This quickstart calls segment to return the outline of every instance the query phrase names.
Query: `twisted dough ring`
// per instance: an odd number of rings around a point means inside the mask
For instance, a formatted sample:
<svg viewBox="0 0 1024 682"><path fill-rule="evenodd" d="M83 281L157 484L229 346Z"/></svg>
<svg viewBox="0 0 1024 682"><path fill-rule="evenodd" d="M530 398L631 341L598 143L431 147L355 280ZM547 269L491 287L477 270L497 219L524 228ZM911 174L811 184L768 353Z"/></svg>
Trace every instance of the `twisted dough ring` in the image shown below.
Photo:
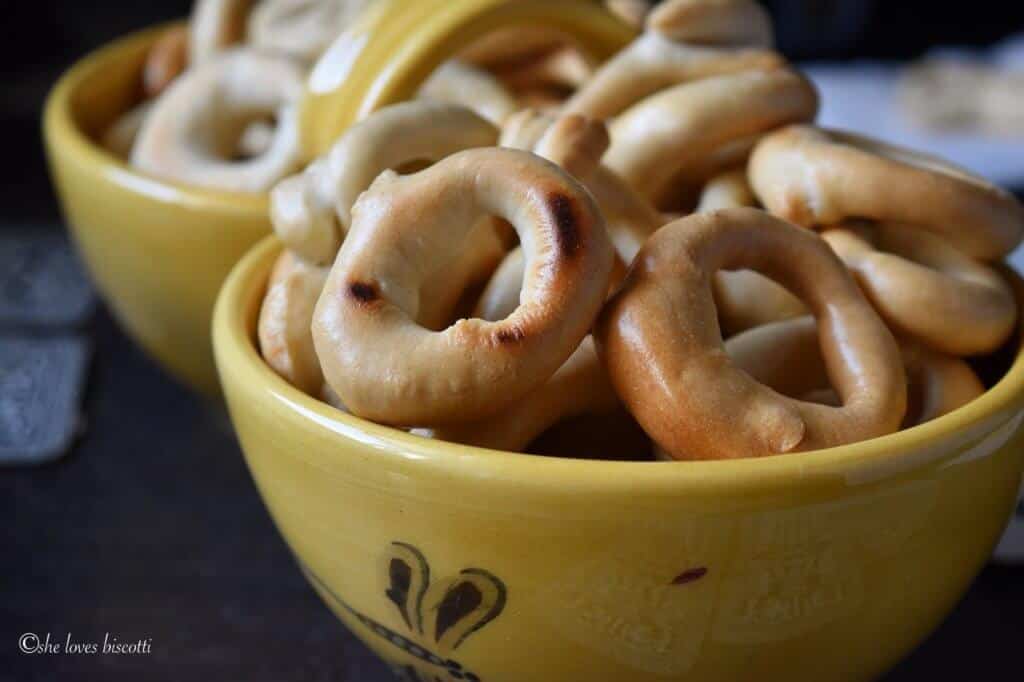
<svg viewBox="0 0 1024 682"><path fill-rule="evenodd" d="M256 48L284 53L310 63L320 56L344 28L353 22L358 15L373 0L262 0L252 11L248 21L248 40Z"/></svg>
<svg viewBox="0 0 1024 682"><path fill-rule="evenodd" d="M246 31L246 25L253 0L196 0L189 24L189 46L188 53L192 64L199 65L206 63L228 48L243 41Z"/></svg>
<svg viewBox="0 0 1024 682"><path fill-rule="evenodd" d="M471 148L493 146L498 138L498 130L491 124L466 108L444 104L414 101L384 108L346 131L324 157L315 161L302 173L282 181L271 191L271 219L277 234L286 246L311 263L328 265L334 258L352 221L351 210L360 194L385 170L394 170L413 162L436 162L451 154Z"/></svg>
<svg viewBox="0 0 1024 682"><path fill-rule="evenodd" d="M719 321L726 338L745 330L772 322L807 314L806 306L795 296L776 282L751 270L716 272L713 281L714 297L719 316ZM708 212L726 208L756 207L757 203L746 177L746 169L736 169L712 179L704 188L696 212Z"/></svg>
<svg viewBox="0 0 1024 682"><path fill-rule="evenodd" d="M516 402L546 381L569 357L585 337L602 304L615 258L600 213L585 190L561 169L529 153L494 148L460 152L415 175L402 178L391 172L383 173L355 205L352 226L314 313L313 337L326 379L353 413L382 423L432 425L485 418ZM438 333L414 325L419 306L418 293L429 263L441 269L452 258L453 244L459 244L481 214L503 217L515 227L527 256L527 272L519 309L500 323L467 318Z"/></svg>
<svg viewBox="0 0 1024 682"><path fill-rule="evenodd" d="M818 99L814 87L802 76L786 69L778 69L767 72L753 71L711 78L674 87L644 100L617 118L611 126L612 145L605 157L605 164L649 201L655 199L682 169L699 164L727 144L795 122L813 119L817 111Z"/></svg>
<svg viewBox="0 0 1024 682"><path fill-rule="evenodd" d="M304 70L290 59L261 54L248 50L235 50L227 53L180 76L154 104L139 133L132 154L132 164L158 177L197 185L242 192L263 192L294 169L301 161L296 106L303 90ZM249 122L268 117L277 117L273 142L265 153L250 160L236 161L233 157L238 141Z"/></svg>
<svg viewBox="0 0 1024 682"><path fill-rule="evenodd" d="M729 209L687 217L662 228L641 249L622 289L605 308L596 328L599 348L619 396L649 434L673 457L707 459L761 456L835 446L896 431L906 409L906 386L898 346L840 261L819 237L754 209ZM729 361L724 349L710 288L710 275L723 268L750 268L774 278L807 302L819 322L819 334L828 372L844 403L839 409L786 398L756 381Z"/></svg>
<svg viewBox="0 0 1024 682"><path fill-rule="evenodd" d="M421 87L419 94L421 98L449 104L459 105L474 111L479 115L497 125L519 108L515 98L496 77L487 72L456 60L450 60L439 66Z"/></svg>
<svg viewBox="0 0 1024 682"><path fill-rule="evenodd" d="M309 394L315 394L323 386L323 374L314 348L311 329L314 309L328 276L328 268L309 265L286 249L278 259L272 271L258 321L258 337L262 355L271 368L295 387Z"/></svg>
<svg viewBox="0 0 1024 682"><path fill-rule="evenodd" d="M148 52L143 69L143 92L148 99L160 95L186 68L189 60L188 49L188 29L183 26L168 29L157 41Z"/></svg>
<svg viewBox="0 0 1024 682"><path fill-rule="evenodd" d="M668 221L665 217L616 175L598 162L601 155L595 147L579 146L577 152L585 157L583 163L564 158L565 153L555 147L571 139L557 129L564 125L575 125L582 129L602 125L592 119L578 114L567 114L559 118L532 110L524 110L510 117L503 126L500 141L501 146L532 151L561 165L583 183L595 198L606 220L609 235L622 262L630 263L646 239ZM602 147L607 144L607 133L591 137L591 142L601 141ZM578 137L572 144L581 144Z"/></svg>
<svg viewBox="0 0 1024 682"><path fill-rule="evenodd" d="M756 45L771 45L771 26L764 36L758 27L745 36L748 28L756 25L745 19L752 11L763 17L763 11L750 1L707 2L683 0L668 3L653 12L647 19L645 33L597 70L592 79L566 103L566 112L583 114L600 119L610 119L646 97L668 87L705 78L751 70L768 70L784 66L785 60L775 52ZM703 19L698 17L701 6L709 10ZM752 47L738 47L741 43Z"/></svg>
<svg viewBox="0 0 1024 682"><path fill-rule="evenodd" d="M803 316L752 329L728 340L725 347L732 361L758 381L787 396L817 396L821 399L831 400L828 376L818 342L816 323L813 317ZM984 386L970 367L961 359L936 352L905 340L899 343L908 383L908 407L901 428L909 428L944 415L973 400L984 392Z"/></svg>
<svg viewBox="0 0 1024 682"><path fill-rule="evenodd" d="M951 355L974 355L994 351L1003 344L1013 331L1017 315L1016 304L1010 287L994 270L966 256L934 233L907 225L860 225L857 232L850 229L830 229L823 233L823 237L851 270L876 309L895 331L911 337L932 348Z"/></svg>
<svg viewBox="0 0 1024 682"><path fill-rule="evenodd" d="M802 226L829 226L851 219L865 218L882 222L910 224L937 232L967 255L984 260L1002 258L1019 244L1024 230L1024 209L1012 195L986 181L938 159L851 134L805 126L795 126L770 134L758 145L750 161L749 176L756 193L768 210Z"/></svg>

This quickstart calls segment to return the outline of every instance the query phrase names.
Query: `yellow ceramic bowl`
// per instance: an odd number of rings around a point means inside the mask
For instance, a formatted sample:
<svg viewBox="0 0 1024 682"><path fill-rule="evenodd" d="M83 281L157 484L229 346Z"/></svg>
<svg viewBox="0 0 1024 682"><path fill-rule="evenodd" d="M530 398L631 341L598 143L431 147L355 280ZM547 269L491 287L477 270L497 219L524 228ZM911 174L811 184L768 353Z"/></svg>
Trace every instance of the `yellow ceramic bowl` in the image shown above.
<svg viewBox="0 0 1024 682"><path fill-rule="evenodd" d="M148 49L166 27L145 31L116 42L85 58L65 74L48 98L44 118L44 132L52 173L74 240L104 298L127 331L175 377L209 394L219 391L209 338L213 305L224 278L246 250L270 231L266 197L201 190L162 181L139 173L100 147L96 141L106 128L138 100L141 67Z"/></svg>
<svg viewBox="0 0 1024 682"><path fill-rule="evenodd" d="M138 100L141 68L149 48L166 26L128 37L85 58L60 80L46 106L44 129L52 172L64 210L78 246L98 286L123 326L176 377L209 394L218 389L209 341L210 318L216 294L230 268L253 243L270 231L266 196L211 191L158 180L136 171L95 144L100 134ZM536 22L560 28L600 61L629 41L632 32L592 0L416 0L380 0L356 22L315 70L302 109L304 146L310 158L324 151L348 125L389 104L409 98L439 63L472 40L500 26Z"/></svg>
<svg viewBox="0 0 1024 682"><path fill-rule="evenodd" d="M263 364L254 342L258 309L278 243L271 239L260 244L237 266L225 284L215 311L214 346L228 406L253 475L274 519L311 583L352 632L411 679L504 682L602 681L869 680L896 663L941 622L988 557L1012 509L1021 475L1024 408L1024 353L999 383L971 405L923 426L872 441L835 449L759 460L659 463L580 461L497 452L426 440L346 415L290 387Z"/></svg>

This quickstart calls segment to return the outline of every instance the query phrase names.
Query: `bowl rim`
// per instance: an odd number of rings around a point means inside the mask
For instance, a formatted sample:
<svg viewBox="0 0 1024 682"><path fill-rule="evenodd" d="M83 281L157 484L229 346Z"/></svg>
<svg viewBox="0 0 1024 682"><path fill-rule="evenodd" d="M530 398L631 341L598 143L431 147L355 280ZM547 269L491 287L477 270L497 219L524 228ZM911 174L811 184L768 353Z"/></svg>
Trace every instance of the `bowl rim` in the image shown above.
<svg viewBox="0 0 1024 682"><path fill-rule="evenodd" d="M499 476L518 485L550 487L571 481L574 489L633 490L640 484L647 490L675 491L699 483L702 488L751 489L771 481L809 480L817 476L838 476L850 483L866 483L963 456L969 447L1009 425L1006 440L1017 432L1024 412L1024 340L1006 374L979 398L953 412L925 424L874 439L828 449L756 458L706 461L640 462L552 457L495 450L427 439L347 414L296 389L265 364L256 347L254 323L272 263L283 246L273 234L258 243L237 263L222 287L214 312L213 341L222 387L230 400L233 386L241 385L246 397L274 404L315 428L373 448L377 457L439 468L447 474L469 474L483 479ZM344 461L343 448L332 448L323 456ZM1011 270L1019 297L1024 290L1024 281Z"/></svg>
<svg viewBox="0 0 1024 682"><path fill-rule="evenodd" d="M212 189L166 180L140 171L110 152L84 132L76 121L71 103L85 81L95 76L96 72L108 68L110 64L127 60L154 43L167 30L185 24L184 20L175 20L140 29L104 44L79 59L61 75L46 97L43 116L43 131L49 148L54 151L53 156L91 169L94 174L112 178L125 189L163 201L235 213L266 213L269 193L242 193Z"/></svg>

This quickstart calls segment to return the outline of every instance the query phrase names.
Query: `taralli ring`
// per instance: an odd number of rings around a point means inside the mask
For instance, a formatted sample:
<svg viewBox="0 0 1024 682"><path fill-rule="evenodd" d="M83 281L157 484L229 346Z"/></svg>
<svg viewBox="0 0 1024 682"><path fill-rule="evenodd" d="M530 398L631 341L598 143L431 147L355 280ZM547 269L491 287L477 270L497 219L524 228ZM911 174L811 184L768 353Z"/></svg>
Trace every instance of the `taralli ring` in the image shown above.
<svg viewBox="0 0 1024 682"><path fill-rule="evenodd" d="M196 0L190 20L189 55L192 64L197 65L204 64L229 48L241 42L245 36L249 13L254 0Z"/></svg>
<svg viewBox="0 0 1024 682"><path fill-rule="evenodd" d="M831 388L818 341L818 334L814 317L805 316L754 328L728 340L725 347L732 361L757 380L784 395L827 404L838 400ZM908 384L908 407L901 428L908 428L942 416L970 402L984 392L984 386L967 363L960 359L930 350L912 342L902 341L900 347Z"/></svg>
<svg viewBox="0 0 1024 682"><path fill-rule="evenodd" d="M326 155L309 166L305 171L278 184L271 193L271 219L276 233L286 245L311 263L328 264L333 261L351 222L351 210L357 199L382 171L398 169L412 162L436 162L451 154L471 148L493 146L498 139L498 131L492 124L465 108L448 104L414 101L385 108L347 130Z"/></svg>
<svg viewBox="0 0 1024 682"><path fill-rule="evenodd" d="M502 146L532 151L560 165L581 181L594 197L606 220L609 235L621 260L629 264L645 240L668 220L614 173L599 163L609 139L603 124L588 117L577 114L567 114L559 118L532 110L523 110L511 116L503 127L500 142ZM568 149L574 149L575 160L569 153Z"/></svg>
<svg viewBox="0 0 1024 682"><path fill-rule="evenodd" d="M765 207L773 213L805 227L836 225L849 219L867 219L883 222L909 224L936 232L969 256L987 260L1003 257L1018 245L1024 233L1024 209L1011 194L966 171L934 158L855 135L805 126L794 126L765 137L751 156L749 171L752 186Z"/></svg>
<svg viewBox="0 0 1024 682"><path fill-rule="evenodd" d="M897 431L906 409L906 383L898 348L894 338L860 292L841 261L818 236L755 209L730 209L691 216L663 227L641 249L620 292L608 303L595 330L600 350L618 394L650 436L676 459L721 459L762 456L832 447ZM760 383L729 361L720 333L710 285L711 275L721 269L753 269L779 282L806 302L818 321L820 342L828 373L844 404L838 409L787 398Z"/></svg>
<svg viewBox="0 0 1024 682"><path fill-rule="evenodd" d="M262 54L249 50L237 50L225 54L180 76L155 103L139 133L132 154L132 163L143 171L165 179L237 192L264 192L297 167L301 160L296 105L303 89L304 70L290 59ZM276 118L276 126L273 140L265 154L239 162L235 157L239 139L250 122L266 117Z"/></svg>
<svg viewBox="0 0 1024 682"><path fill-rule="evenodd" d="M747 270L717 272L714 278L714 297L722 330L727 338L742 331L772 322L807 314L806 306L796 297L779 284L755 272ZM697 212L707 212L727 208L756 207L757 203L746 177L745 169L737 169L713 178L704 188L699 201Z"/></svg>
<svg viewBox="0 0 1024 682"><path fill-rule="evenodd" d="M754 71L712 78L674 87L646 99L619 116L611 126L612 145L605 158L605 164L650 201L659 196L676 175L689 166L698 165L727 144L795 122L813 119L818 109L817 94L813 86L801 75L784 68L766 72Z"/></svg>
<svg viewBox="0 0 1024 682"><path fill-rule="evenodd" d="M159 95L185 70L189 63L188 44L188 31L186 27L182 26L170 29L153 45L148 54L143 69L143 90L146 97L151 98Z"/></svg>
<svg viewBox="0 0 1024 682"><path fill-rule="evenodd" d="M532 154L506 149L461 151L414 175L401 177L390 171L381 175L355 205L350 232L338 256L314 316L313 337L328 382L354 414L384 423L428 426L489 417L541 386L572 354L587 334L604 300L615 257L600 214L587 192L564 171ZM443 269L479 216L502 217L515 227L526 255L526 275L519 308L499 323L466 318L437 333L414 324L420 306L419 291L430 268Z"/></svg>
<svg viewBox="0 0 1024 682"><path fill-rule="evenodd" d="M724 46L757 46L769 48L774 45L774 32L770 16L757 0L667 0L651 12L647 18L646 25L648 29L682 43Z"/></svg>
<svg viewBox="0 0 1024 682"><path fill-rule="evenodd" d="M430 430L414 430L413 433L446 441L509 451L521 451L551 427L567 419L588 414L608 414L621 407L595 349L593 339L588 336L571 356L549 380L516 403L495 416L477 421L457 423Z"/></svg>
<svg viewBox="0 0 1024 682"><path fill-rule="evenodd" d="M500 125L505 119L519 108L515 98L496 77L481 69L455 60L449 60L436 69L420 88L419 96L428 100L461 106L470 109L496 125Z"/></svg>
<svg viewBox="0 0 1024 682"><path fill-rule="evenodd" d="M257 330L261 353L266 361L277 373L302 391L313 394L323 386L323 375L314 349L311 328L314 309L328 276L328 269L307 264L286 250L278 259L271 274L258 322Z"/></svg>
<svg viewBox="0 0 1024 682"><path fill-rule="evenodd" d="M771 26L767 25L767 35L761 35L764 26L748 22L736 23L734 10L742 4L741 14L756 14L764 18L764 12L752 1L696 2L686 0L667 3L648 16L646 32L596 71L592 79L566 103L566 112L583 114L600 119L611 119L651 94L672 86L711 77L752 70L769 70L784 66L785 60L775 52L756 46L771 43ZM705 6L710 10L702 19L699 15ZM740 39L745 36L749 42Z"/></svg>
<svg viewBox="0 0 1024 682"><path fill-rule="evenodd" d="M948 354L965 356L991 352L1001 346L1013 331L1017 315L1016 305L1011 288L996 271L966 256L933 232L905 225L878 224L874 225L861 224L858 229L831 229L821 234L851 270L876 309L895 331L912 337L931 348Z"/></svg>

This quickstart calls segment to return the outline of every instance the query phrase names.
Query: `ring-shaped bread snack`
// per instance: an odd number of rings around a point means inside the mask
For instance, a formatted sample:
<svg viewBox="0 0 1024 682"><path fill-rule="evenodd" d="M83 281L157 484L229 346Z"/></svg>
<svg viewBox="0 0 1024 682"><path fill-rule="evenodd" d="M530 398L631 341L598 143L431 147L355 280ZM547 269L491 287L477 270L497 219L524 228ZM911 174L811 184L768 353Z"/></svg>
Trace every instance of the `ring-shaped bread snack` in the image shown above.
<svg viewBox="0 0 1024 682"><path fill-rule="evenodd" d="M449 60L439 66L420 88L419 97L437 102L461 106L471 110L496 125L501 125L505 119L520 107L515 98L494 75L474 66L455 60Z"/></svg>
<svg viewBox="0 0 1024 682"><path fill-rule="evenodd" d="M749 207L755 207L759 204L748 181L745 167L740 167L725 172L710 179L703 188L697 205L696 212L708 212L726 208Z"/></svg>
<svg viewBox="0 0 1024 682"><path fill-rule="evenodd" d="M191 65L200 65L209 61L224 51L244 40L249 16L254 0L196 0L189 22L189 38L188 53Z"/></svg>
<svg viewBox="0 0 1024 682"><path fill-rule="evenodd" d="M314 348L311 329L314 309L328 276L328 268L311 265L286 250L279 257L270 275L267 292L262 305L258 322L257 332L261 353L268 365L295 387L309 394L315 394L323 386L323 374Z"/></svg>
<svg viewBox="0 0 1024 682"><path fill-rule="evenodd" d="M149 50L143 68L143 90L145 97L152 98L161 94L187 67L189 62L188 45L188 29L184 26L177 26L166 31Z"/></svg>
<svg viewBox="0 0 1024 682"><path fill-rule="evenodd" d="M906 382L897 344L837 256L818 236L755 209L729 209L687 217L663 227L643 246L618 294L607 304L594 331L616 392L651 437L676 459L722 459L763 456L829 447L891 433L898 429L906 408ZM711 275L722 269L753 269L779 282L806 302L818 321L820 342L828 373L844 404L837 409L783 397L731 363L724 349L711 290Z"/></svg>
<svg viewBox="0 0 1024 682"><path fill-rule="evenodd" d="M716 272L713 282L715 301L723 334L728 338L745 330L772 322L807 314L806 306L795 296L779 284L751 270L738 270ZM704 186L696 212L707 212L726 208L757 207L757 201L747 180L745 168L731 170L714 178Z"/></svg>
<svg viewBox="0 0 1024 682"><path fill-rule="evenodd" d="M132 165L157 177L201 186L240 192L264 192L297 167L301 160L297 114L297 103L303 91L304 69L291 59L239 48L181 74L155 103L140 131L132 152ZM273 142L263 155L238 162L235 157L239 139L249 123L273 117L276 123Z"/></svg>
<svg viewBox="0 0 1024 682"><path fill-rule="evenodd" d="M933 232L907 225L861 223L846 229L828 229L821 235L852 271L867 296L892 329L902 336L909 336L933 349L949 354L963 356L987 353L998 349L1013 331L1017 316L1016 302L1009 284L993 269L965 255Z"/></svg>
<svg viewBox="0 0 1024 682"><path fill-rule="evenodd" d="M747 35L750 24L731 10L721 12L727 5L748 7L738 13L745 16L756 2L732 0L717 2L683 0L663 5L649 15L644 33L597 70L592 79L566 103L566 111L603 119L613 118L646 97L666 88L711 77L752 70L771 70L785 65L784 57L769 49L773 35L769 24L766 35L761 35L762 28L756 28ZM699 16L701 6L708 10L704 17ZM750 41L740 40L745 35ZM758 7L755 12L764 13Z"/></svg>
<svg viewBox="0 0 1024 682"><path fill-rule="evenodd" d="M810 395L827 404L837 398L831 388L818 341L816 322L812 316L804 316L751 329L726 341L725 346L731 360L758 381L787 396L811 400ZM909 428L944 415L970 402L984 392L984 385L967 363L959 358L940 353L904 339L899 342L908 384L908 406L901 428Z"/></svg>
<svg viewBox="0 0 1024 682"><path fill-rule="evenodd" d="M745 46L771 48L775 41L774 31L770 15L757 0L666 0L651 11L646 20L647 28L679 42L691 44L739 47Z"/></svg>
<svg viewBox="0 0 1024 682"><path fill-rule="evenodd" d="M412 101L384 108L347 130L335 143L326 155L315 161L302 172L279 183L271 192L271 219L276 233L286 246L311 263L325 265L333 262L351 222L351 210L360 194L385 170L395 170L414 162L436 162L456 152L472 148L493 146L498 138L498 131L492 124L464 107L425 101Z"/></svg>
<svg viewBox="0 0 1024 682"><path fill-rule="evenodd" d="M748 171L754 191L769 211L804 227L836 225L849 219L868 219L880 222L909 224L934 231L969 256L986 260L1002 258L1020 243L1024 231L1024 208L1010 193L966 171L935 158L848 133L805 126L793 126L766 136L754 151Z"/></svg>
<svg viewBox="0 0 1024 682"><path fill-rule="evenodd" d="M497 415L480 420L455 423L431 429L415 429L412 433L445 441L516 452L520 452L551 427L567 419L589 414L608 414L622 407L609 381L607 374L596 352L593 339L588 335L564 364L542 385Z"/></svg>
<svg viewBox="0 0 1024 682"><path fill-rule="evenodd" d="M600 213L583 187L563 170L535 155L515 150L492 148L459 152L414 175L401 177L392 172L383 173L355 204L352 224L314 314L313 337L327 381L354 414L388 424L434 425L490 417L544 383L573 353L587 334L603 303L615 257ZM483 214L504 218L515 228L527 257L527 270L519 308L499 323L465 318L437 333L416 325L421 287L427 273L451 260L468 232Z"/></svg>
<svg viewBox="0 0 1024 682"><path fill-rule="evenodd" d="M776 69L771 71L751 71L706 79L674 87L647 98L622 114L610 125L612 145L605 157L605 164L648 200L654 201L683 169L701 164L729 143L763 133L791 123L813 119L817 112L818 98L815 88L805 77L787 69Z"/></svg>
<svg viewBox="0 0 1024 682"><path fill-rule="evenodd" d="M363 9L374 0L262 0L253 9L248 20L248 41L256 48L284 53L311 63L321 55L346 27L352 23Z"/></svg>
<svg viewBox="0 0 1024 682"><path fill-rule="evenodd" d="M569 121L576 121L577 127L604 125L590 118L579 114L565 114L559 117L526 108L510 117L501 130L500 146L532 151L561 165L582 182L595 198L605 218L609 235L622 262L630 263L645 240L669 220L665 217L614 173L596 161L600 159L601 155L594 156L597 149L591 145L582 162L566 160L564 153L553 149L560 139L564 145L566 131L556 132L557 128L567 126ZM608 139L606 134L592 138L593 140Z"/></svg>

